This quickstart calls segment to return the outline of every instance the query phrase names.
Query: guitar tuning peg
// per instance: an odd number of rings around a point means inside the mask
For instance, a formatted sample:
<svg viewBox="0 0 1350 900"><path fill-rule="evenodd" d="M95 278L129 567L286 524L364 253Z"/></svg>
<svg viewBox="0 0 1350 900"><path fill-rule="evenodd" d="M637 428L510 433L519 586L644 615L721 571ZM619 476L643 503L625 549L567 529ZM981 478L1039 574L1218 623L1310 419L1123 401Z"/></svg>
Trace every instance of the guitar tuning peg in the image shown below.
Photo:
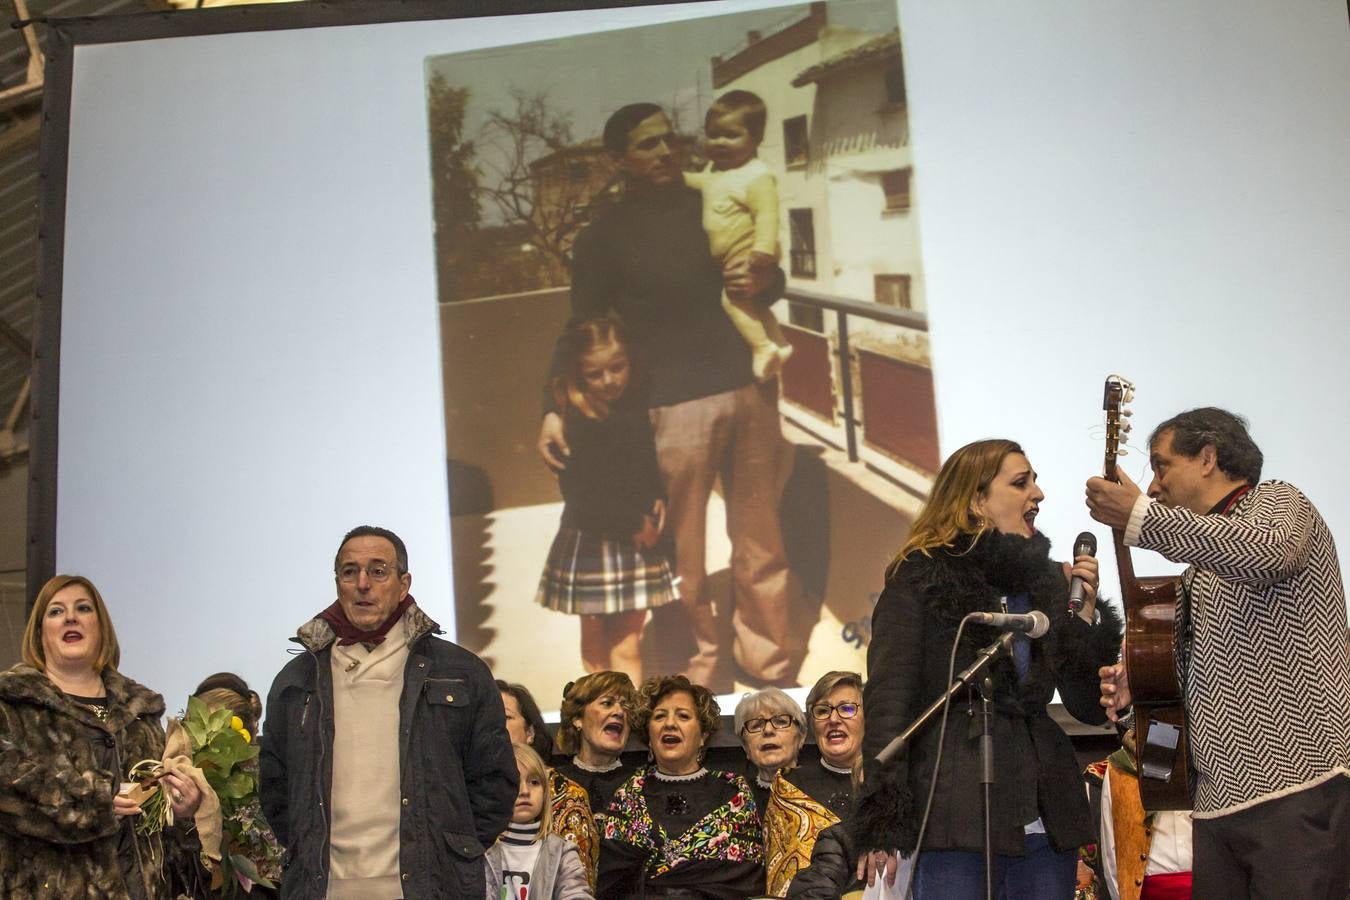
<svg viewBox="0 0 1350 900"><path fill-rule="evenodd" d="M1121 411L1122 416L1127 418L1132 416L1133 412L1132 409L1128 409L1126 408Z"/></svg>
<svg viewBox="0 0 1350 900"><path fill-rule="evenodd" d="M1121 424L1120 431L1122 435L1128 435L1132 428L1132 423L1126 422Z"/></svg>
<svg viewBox="0 0 1350 900"><path fill-rule="evenodd" d="M1123 402L1126 403L1132 402L1134 395L1134 391L1133 387L1127 387L1124 392Z"/></svg>
<svg viewBox="0 0 1350 900"><path fill-rule="evenodd" d="M1119 448L1116 452L1116 456L1121 457L1129 455L1129 451L1124 448Z"/></svg>

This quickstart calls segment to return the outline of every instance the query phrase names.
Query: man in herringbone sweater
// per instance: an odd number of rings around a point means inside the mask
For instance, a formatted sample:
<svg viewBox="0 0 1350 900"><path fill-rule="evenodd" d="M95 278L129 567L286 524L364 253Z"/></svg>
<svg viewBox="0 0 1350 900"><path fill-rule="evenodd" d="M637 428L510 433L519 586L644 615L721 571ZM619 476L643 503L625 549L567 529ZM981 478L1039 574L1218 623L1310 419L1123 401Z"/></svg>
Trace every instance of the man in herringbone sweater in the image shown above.
<svg viewBox="0 0 1350 900"><path fill-rule="evenodd" d="M1199 898L1345 898L1350 876L1350 667L1347 662L1345 594L1333 538L1318 511L1296 487L1279 481L1259 482L1262 456L1241 418L1215 408L1187 411L1159 425L1149 440L1153 478L1146 495L1123 473L1119 484L1095 477L1087 482L1087 503L1095 519L1124 531L1124 544L1157 551L1170 560L1187 563L1178 604L1177 673L1185 695L1194 805L1194 897ZM1130 705L1129 680L1122 664L1102 669L1102 702L1114 719Z"/></svg>

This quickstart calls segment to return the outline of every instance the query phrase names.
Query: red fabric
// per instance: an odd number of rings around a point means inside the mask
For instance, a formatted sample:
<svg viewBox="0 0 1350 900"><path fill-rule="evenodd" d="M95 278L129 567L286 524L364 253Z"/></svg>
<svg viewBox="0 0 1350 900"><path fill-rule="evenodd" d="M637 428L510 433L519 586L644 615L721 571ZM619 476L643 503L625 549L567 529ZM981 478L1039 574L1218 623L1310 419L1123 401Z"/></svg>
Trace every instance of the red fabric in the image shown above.
<svg viewBox="0 0 1350 900"><path fill-rule="evenodd" d="M357 643L364 643L375 645L382 643L390 629L403 615L407 608L413 604L414 598L409 593L398 605L388 618L377 628L371 631L362 631L349 621L338 600L318 615L332 626L337 637L339 646L347 646Z"/></svg>
<svg viewBox="0 0 1350 900"><path fill-rule="evenodd" d="M1192 872L1187 872L1149 875L1145 877L1140 896L1140 900L1191 900L1192 894Z"/></svg>

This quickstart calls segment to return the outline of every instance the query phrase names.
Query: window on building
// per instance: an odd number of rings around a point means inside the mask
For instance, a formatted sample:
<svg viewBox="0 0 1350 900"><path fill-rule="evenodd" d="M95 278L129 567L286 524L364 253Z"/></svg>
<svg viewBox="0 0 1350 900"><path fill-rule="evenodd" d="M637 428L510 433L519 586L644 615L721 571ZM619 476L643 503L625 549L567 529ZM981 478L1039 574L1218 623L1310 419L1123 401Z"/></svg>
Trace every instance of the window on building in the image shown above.
<svg viewBox="0 0 1350 900"><path fill-rule="evenodd" d="M790 272L793 277L814 279L816 275L816 253L814 235L813 213L810 208L789 210L790 242Z"/></svg>
<svg viewBox="0 0 1350 900"><path fill-rule="evenodd" d="M888 211L899 210L908 210L911 206L911 188L910 188L912 169L906 168L881 173L881 181L885 202L884 209Z"/></svg>
<svg viewBox="0 0 1350 900"><path fill-rule="evenodd" d="M875 274L874 279L874 292L875 302L882 305L903 309L912 309L911 296L911 276L907 274Z"/></svg>
<svg viewBox="0 0 1350 900"><path fill-rule="evenodd" d="M809 158L809 136L807 118L806 114L783 120L783 124L785 155L785 162L787 166L805 165Z"/></svg>
<svg viewBox="0 0 1350 900"><path fill-rule="evenodd" d="M788 307L789 323L800 328L824 334L824 312L822 308L789 301Z"/></svg>
<svg viewBox="0 0 1350 900"><path fill-rule="evenodd" d="M901 62L898 58L886 68L884 76L885 80L885 86L886 100L889 105L896 106L904 105L906 101L906 93L904 71Z"/></svg>

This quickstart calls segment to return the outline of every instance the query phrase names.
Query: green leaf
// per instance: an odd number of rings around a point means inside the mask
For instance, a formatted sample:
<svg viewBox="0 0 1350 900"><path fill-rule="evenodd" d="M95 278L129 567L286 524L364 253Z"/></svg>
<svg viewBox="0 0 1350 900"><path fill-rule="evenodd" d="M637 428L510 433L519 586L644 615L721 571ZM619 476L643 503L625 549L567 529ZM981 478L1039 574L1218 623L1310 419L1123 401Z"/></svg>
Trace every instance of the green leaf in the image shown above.
<svg viewBox="0 0 1350 900"><path fill-rule="evenodd" d="M207 742L206 730L200 722L190 716L184 720L184 727L190 737L194 751L201 749Z"/></svg>
<svg viewBox="0 0 1350 900"><path fill-rule="evenodd" d="M218 796L234 799L242 799L254 792L254 782L252 776L244 772L236 771L226 779L220 788L216 790Z"/></svg>
<svg viewBox="0 0 1350 900"><path fill-rule="evenodd" d="M194 721L200 722L204 724L210 713L209 707L199 698L194 695L188 697L187 710L188 718Z"/></svg>
<svg viewBox="0 0 1350 900"><path fill-rule="evenodd" d="M222 729L228 729L230 720L233 715L232 711L226 707L222 707L210 713L210 717L208 721L210 730L215 731Z"/></svg>

